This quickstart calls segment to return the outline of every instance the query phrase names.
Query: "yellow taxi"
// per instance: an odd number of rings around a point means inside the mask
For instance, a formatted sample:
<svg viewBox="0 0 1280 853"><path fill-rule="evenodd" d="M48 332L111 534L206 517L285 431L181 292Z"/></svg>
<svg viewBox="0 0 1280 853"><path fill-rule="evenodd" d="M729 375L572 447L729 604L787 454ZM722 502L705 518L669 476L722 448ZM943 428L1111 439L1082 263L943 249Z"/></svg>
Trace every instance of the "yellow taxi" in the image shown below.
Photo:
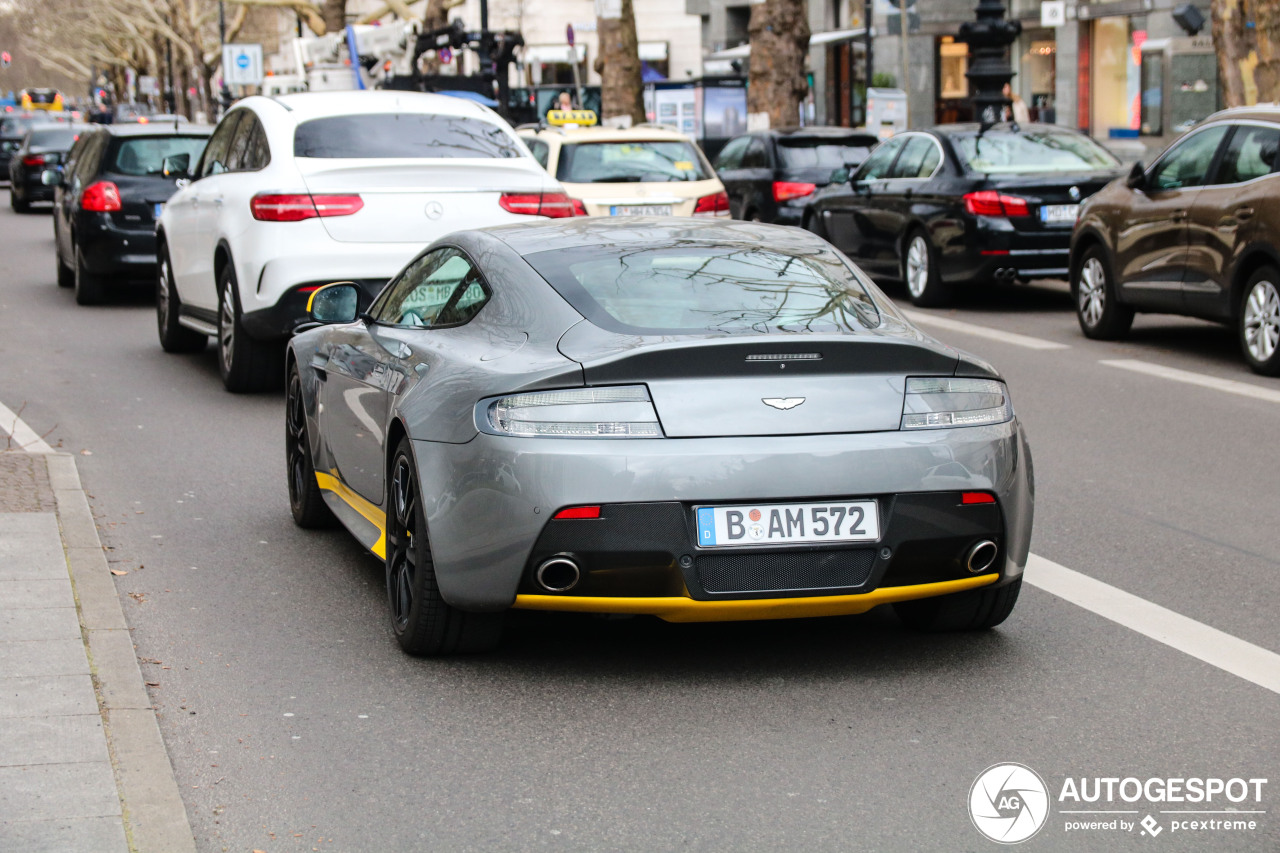
<svg viewBox="0 0 1280 853"><path fill-rule="evenodd" d="M23 90L20 95L20 105L23 110L30 111L34 110L57 111L64 111L64 102L62 94L55 89L48 89L37 88Z"/></svg>
<svg viewBox="0 0 1280 853"><path fill-rule="evenodd" d="M598 127L595 113L588 110L550 110L545 124L521 126L516 130L536 158L564 187L580 216L652 215L729 217L728 195L709 162L691 138L666 127L643 125L625 129Z"/></svg>

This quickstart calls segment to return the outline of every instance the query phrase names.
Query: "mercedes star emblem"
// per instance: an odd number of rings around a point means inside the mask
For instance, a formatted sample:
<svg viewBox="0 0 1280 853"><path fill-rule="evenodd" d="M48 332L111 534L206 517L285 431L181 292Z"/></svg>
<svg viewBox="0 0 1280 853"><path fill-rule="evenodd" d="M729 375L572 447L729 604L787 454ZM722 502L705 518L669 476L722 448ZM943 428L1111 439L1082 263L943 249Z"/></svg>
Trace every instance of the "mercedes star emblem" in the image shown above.
<svg viewBox="0 0 1280 853"><path fill-rule="evenodd" d="M438 220L442 215L444 211L443 206L439 201L432 201L427 203L424 210L426 216L432 220Z"/></svg>

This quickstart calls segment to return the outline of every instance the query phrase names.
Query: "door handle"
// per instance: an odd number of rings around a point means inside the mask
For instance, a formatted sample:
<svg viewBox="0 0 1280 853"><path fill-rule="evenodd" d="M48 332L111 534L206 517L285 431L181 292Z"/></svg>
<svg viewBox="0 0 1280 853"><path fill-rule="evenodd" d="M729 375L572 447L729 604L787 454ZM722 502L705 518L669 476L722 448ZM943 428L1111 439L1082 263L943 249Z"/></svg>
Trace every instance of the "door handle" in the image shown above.
<svg viewBox="0 0 1280 853"><path fill-rule="evenodd" d="M1185 221L1188 217L1187 210L1175 210L1170 215L1170 221L1177 222Z"/></svg>
<svg viewBox="0 0 1280 853"><path fill-rule="evenodd" d="M221 207L223 204L223 196L214 197L213 202L216 207Z"/></svg>
<svg viewBox="0 0 1280 853"><path fill-rule="evenodd" d="M1235 210L1234 214L1236 219L1241 220L1246 220L1252 217L1255 211L1252 207L1240 207Z"/></svg>

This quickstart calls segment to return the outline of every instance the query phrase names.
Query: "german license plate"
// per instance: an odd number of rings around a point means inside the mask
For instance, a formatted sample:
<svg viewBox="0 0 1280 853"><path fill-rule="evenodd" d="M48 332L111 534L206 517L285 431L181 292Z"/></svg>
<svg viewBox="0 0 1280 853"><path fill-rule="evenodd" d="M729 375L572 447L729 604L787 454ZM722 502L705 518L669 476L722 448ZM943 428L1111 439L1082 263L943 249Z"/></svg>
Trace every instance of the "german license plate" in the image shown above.
<svg viewBox="0 0 1280 853"><path fill-rule="evenodd" d="M631 215L646 216L672 216L672 205L616 205L610 207L611 215L616 216L627 216Z"/></svg>
<svg viewBox="0 0 1280 853"><path fill-rule="evenodd" d="M1043 205L1040 209L1042 223L1054 225L1074 225L1078 215L1079 205L1072 204L1070 205Z"/></svg>
<svg viewBox="0 0 1280 853"><path fill-rule="evenodd" d="M695 507L699 544L702 548L763 545L876 541L880 536L877 502L872 500L800 504L769 504Z"/></svg>
<svg viewBox="0 0 1280 853"><path fill-rule="evenodd" d="M164 207L164 203L154 203L154 217L157 221L159 219L162 213Z"/></svg>

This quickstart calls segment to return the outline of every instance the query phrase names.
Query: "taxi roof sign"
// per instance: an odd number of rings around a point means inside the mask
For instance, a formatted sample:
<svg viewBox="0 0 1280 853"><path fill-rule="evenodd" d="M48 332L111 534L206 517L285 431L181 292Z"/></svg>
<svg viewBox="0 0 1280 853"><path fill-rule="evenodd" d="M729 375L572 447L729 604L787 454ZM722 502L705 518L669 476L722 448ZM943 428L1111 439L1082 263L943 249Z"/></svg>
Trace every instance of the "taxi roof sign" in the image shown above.
<svg viewBox="0 0 1280 853"><path fill-rule="evenodd" d="M555 126L565 126L569 125L584 126L595 126L598 121L596 113L591 110L550 110L547 114L547 124Z"/></svg>

